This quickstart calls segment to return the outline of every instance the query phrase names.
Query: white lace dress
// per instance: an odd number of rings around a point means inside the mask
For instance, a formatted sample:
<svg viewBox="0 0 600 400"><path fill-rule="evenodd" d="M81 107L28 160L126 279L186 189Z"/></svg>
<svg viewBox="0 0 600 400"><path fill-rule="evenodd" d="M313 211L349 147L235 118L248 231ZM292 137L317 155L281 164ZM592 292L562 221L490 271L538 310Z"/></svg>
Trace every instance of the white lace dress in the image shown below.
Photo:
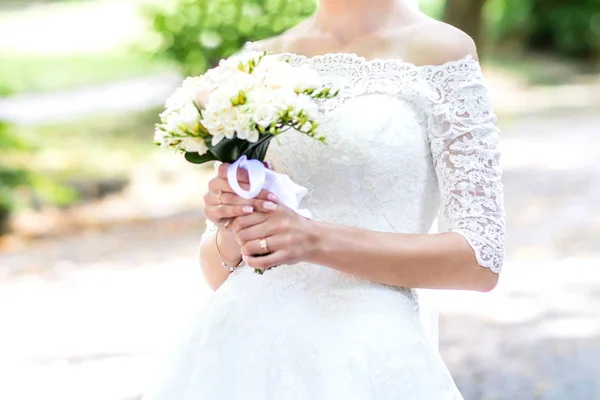
<svg viewBox="0 0 600 400"><path fill-rule="evenodd" d="M397 60L366 60L354 54L330 54L309 58L291 54L280 55L294 65L307 64L318 70L327 84L341 88L340 97L320 102L322 114L321 128L328 141L325 145L292 131L272 142L267 157L277 170L310 190L303 206L313 211L315 219L378 231L423 234L428 233L441 207L446 229L460 233L469 241L481 266L499 272L503 263L504 235L503 195L495 119L478 63L470 57L438 66L417 66ZM186 337L144 399L153 400L453 400L462 398L435 347L429 343L419 318L418 301L414 289L385 286L316 265L303 263L275 268L260 276L245 266L235 271L205 304Z"/></svg>

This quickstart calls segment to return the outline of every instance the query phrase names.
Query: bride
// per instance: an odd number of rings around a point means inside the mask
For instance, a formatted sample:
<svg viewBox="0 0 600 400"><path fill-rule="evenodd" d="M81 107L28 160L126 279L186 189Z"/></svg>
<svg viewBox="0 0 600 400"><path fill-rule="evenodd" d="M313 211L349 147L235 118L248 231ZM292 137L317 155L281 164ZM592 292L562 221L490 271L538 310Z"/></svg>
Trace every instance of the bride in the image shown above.
<svg viewBox="0 0 600 400"><path fill-rule="evenodd" d="M503 261L505 233L501 173L498 163L498 132L472 40L462 31L424 16L410 0L321 0L316 14L281 36L246 45L243 51L269 50L294 65L307 65L317 70L326 84L342 89L338 98L320 100L320 128L329 141L326 145L291 131L272 141L267 157L269 165L310 190L302 206L311 210L315 218L307 219L278 204L278 199L265 191L252 201L234 195L226 180L227 165L218 166L218 175L210 181L205 200L208 226L201 243L201 263L207 282L215 291L193 323L190 331L144 398L148 400L294 400L398 400L453 400L462 398L439 354L428 339L420 318L416 288L490 291L495 287ZM445 227L442 233L429 233L439 211ZM266 270L261 276L252 268Z"/></svg>

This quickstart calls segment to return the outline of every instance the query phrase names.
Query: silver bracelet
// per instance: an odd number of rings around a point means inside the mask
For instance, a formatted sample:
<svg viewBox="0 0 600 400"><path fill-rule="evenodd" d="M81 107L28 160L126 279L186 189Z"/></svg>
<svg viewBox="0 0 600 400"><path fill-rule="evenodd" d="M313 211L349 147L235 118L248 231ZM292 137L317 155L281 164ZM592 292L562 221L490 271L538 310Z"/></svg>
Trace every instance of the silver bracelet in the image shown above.
<svg viewBox="0 0 600 400"><path fill-rule="evenodd" d="M244 260L242 258L240 261L236 266L228 266L226 262L224 260L221 254L218 243L218 236L219 230L218 228L215 234L215 242L217 251L220 258L221 265L224 269L228 269L231 273L233 272L244 264Z"/></svg>

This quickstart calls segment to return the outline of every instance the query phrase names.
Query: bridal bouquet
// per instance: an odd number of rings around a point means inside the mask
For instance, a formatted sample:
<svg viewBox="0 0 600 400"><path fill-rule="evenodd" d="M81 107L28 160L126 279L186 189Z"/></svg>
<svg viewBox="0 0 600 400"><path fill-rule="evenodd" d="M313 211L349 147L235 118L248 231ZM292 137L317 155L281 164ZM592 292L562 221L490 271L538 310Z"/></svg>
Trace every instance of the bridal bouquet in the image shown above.
<svg viewBox="0 0 600 400"><path fill-rule="evenodd" d="M335 97L337 92L328 87L321 87L318 73L307 66L293 67L275 55L270 55L264 52L254 52L222 60L219 65L201 76L187 78L182 85L167 101L156 128L154 140L157 145L184 153L187 161L198 164L216 160L232 164L228 171L228 181L233 190L240 196L247 199L257 196L263 188L278 196L282 204L307 217L311 216L309 210L299 210L300 202L307 190L296 184L288 177L265 168L263 162L271 139L292 128L318 141L325 142L325 137L318 135L316 118L318 111L315 99ZM243 191L237 180L237 168L247 169L251 188Z"/></svg>

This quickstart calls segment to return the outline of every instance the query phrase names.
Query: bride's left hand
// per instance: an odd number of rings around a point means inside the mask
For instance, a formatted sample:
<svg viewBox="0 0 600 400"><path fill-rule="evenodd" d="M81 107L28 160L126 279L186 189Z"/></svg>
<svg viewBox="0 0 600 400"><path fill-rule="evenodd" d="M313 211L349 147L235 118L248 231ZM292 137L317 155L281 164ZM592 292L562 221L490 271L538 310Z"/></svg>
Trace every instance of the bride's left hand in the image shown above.
<svg viewBox="0 0 600 400"><path fill-rule="evenodd" d="M264 270L283 264L293 264L309 260L316 250L318 238L312 225L312 221L299 215L287 207L279 204L276 209L268 213L258 212L243 216L236 217L231 224L232 229L235 233L243 255L247 265L253 268ZM261 247L261 239L265 239L266 249ZM260 256L269 253L268 255Z"/></svg>

